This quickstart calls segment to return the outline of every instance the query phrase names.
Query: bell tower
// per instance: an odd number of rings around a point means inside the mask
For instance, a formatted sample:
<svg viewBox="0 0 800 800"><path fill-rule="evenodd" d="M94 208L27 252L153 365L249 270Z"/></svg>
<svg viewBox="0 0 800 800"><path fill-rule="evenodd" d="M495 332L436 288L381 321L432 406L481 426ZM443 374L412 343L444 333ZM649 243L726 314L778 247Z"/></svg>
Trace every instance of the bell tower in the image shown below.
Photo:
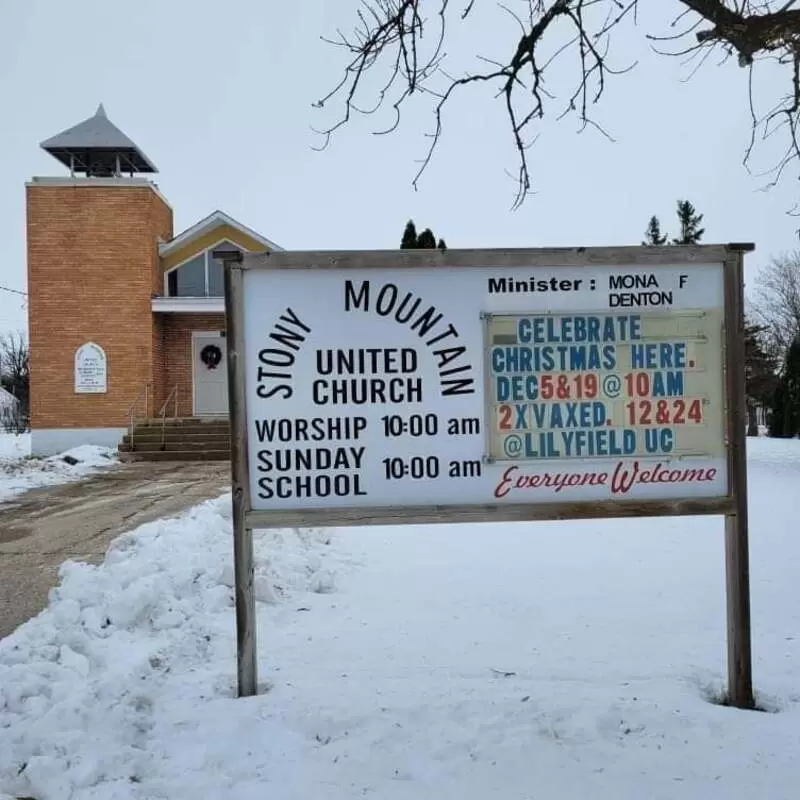
<svg viewBox="0 0 800 800"><path fill-rule="evenodd" d="M40 143L42 148L69 171L66 176L33 178L26 184L32 450L35 455L53 453L84 443L115 447L126 429L128 410L145 385L153 383L158 344L152 309L152 296L160 292L162 281L158 245L173 238L173 211L149 176L157 172L155 165L133 141L109 120L102 103L93 116ZM79 366L86 352L94 353L92 364Z"/></svg>
<svg viewBox="0 0 800 800"><path fill-rule="evenodd" d="M132 177L137 174L151 174L159 171L135 143L109 120L101 102L93 116L45 141L40 146L57 160L69 168L71 177L77 176L119 178L125 175Z"/></svg>

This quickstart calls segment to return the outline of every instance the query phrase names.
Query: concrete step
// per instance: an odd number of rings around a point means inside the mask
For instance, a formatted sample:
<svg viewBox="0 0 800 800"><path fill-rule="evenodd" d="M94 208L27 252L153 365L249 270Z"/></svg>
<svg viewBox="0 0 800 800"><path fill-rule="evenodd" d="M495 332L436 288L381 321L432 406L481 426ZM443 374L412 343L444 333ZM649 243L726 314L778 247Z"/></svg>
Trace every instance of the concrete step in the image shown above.
<svg viewBox="0 0 800 800"><path fill-rule="evenodd" d="M230 427L229 420L222 418L168 418L164 420L159 418L143 421L135 426L133 437L126 433L118 448L121 460L152 461L201 461L208 460L221 461L230 459Z"/></svg>
<svg viewBox="0 0 800 800"><path fill-rule="evenodd" d="M169 433L222 433L226 433L230 431L230 426L226 423L201 423L193 422L179 425L167 425L163 427L163 430ZM140 425L135 427L134 433L161 433L162 429L161 425Z"/></svg>
<svg viewBox="0 0 800 800"><path fill-rule="evenodd" d="M128 442L122 442L118 448L120 452L149 452L164 451L168 452L191 451L230 451L230 441L224 437L220 440L211 442L186 438L175 440L168 440L162 444L161 439L149 441L136 439L132 445Z"/></svg>
<svg viewBox="0 0 800 800"><path fill-rule="evenodd" d="M168 417L164 418L163 422L167 425L202 424L206 425L215 424L219 424L228 425L230 421L227 417ZM158 417L139 420L136 424L138 426L148 426L152 427L156 426L160 427L162 424L162 419Z"/></svg>
<svg viewBox="0 0 800 800"><path fill-rule="evenodd" d="M213 445L217 444L227 446L230 440L229 433L187 433L176 431L167 431L162 435L162 431L141 431L134 434L133 441L137 446L141 443L151 443L156 442L160 444L162 441L169 442L193 441ZM122 440L122 444L130 444L131 440L130 435L126 434Z"/></svg>
<svg viewBox="0 0 800 800"><path fill-rule="evenodd" d="M230 461L230 452L221 450L189 450L181 451L141 451L121 453L120 458L124 461L178 462L193 461Z"/></svg>

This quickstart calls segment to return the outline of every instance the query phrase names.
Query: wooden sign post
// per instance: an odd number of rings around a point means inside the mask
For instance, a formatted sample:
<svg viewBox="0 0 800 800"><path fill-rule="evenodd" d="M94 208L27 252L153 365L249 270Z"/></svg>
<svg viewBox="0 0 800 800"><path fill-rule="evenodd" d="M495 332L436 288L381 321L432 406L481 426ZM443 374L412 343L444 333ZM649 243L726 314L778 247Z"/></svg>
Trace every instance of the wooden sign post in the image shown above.
<svg viewBox="0 0 800 800"><path fill-rule="evenodd" d="M229 392L231 419L239 695L257 693L252 531L256 528L311 525L334 526L540 520L711 514L725 516L730 705L753 708L750 641L744 393L743 255L751 245L682 246L511 250L225 253Z"/></svg>
<svg viewBox="0 0 800 800"><path fill-rule="evenodd" d="M726 568L728 670L728 702L736 708L751 709L755 707L752 674L747 487L746 432L744 298L743 253L754 250L751 245L729 246L726 262L725 305L726 423L726 432L730 494L734 508L725 515L725 546Z"/></svg>

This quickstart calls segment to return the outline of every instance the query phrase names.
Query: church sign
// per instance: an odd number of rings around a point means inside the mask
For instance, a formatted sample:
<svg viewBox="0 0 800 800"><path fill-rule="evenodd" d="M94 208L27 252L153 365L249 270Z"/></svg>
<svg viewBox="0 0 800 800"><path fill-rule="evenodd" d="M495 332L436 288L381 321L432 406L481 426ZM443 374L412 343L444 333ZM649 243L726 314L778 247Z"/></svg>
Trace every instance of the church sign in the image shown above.
<svg viewBox="0 0 800 800"><path fill-rule="evenodd" d="M249 575L253 528L307 525L358 525L524 521L611 517L711 514L725 515L732 637L732 703L751 704L745 494L742 275L744 245L702 246L449 251L285 252L227 256L226 292L237 574ZM253 687L253 653L247 652L239 688ZM245 591L239 612L249 619Z"/></svg>
<svg viewBox="0 0 800 800"><path fill-rule="evenodd" d="M722 330L723 326L723 263L566 266L449 267L445 252L442 265L431 269L351 267L313 270L269 269L244 270L244 351L250 505L263 522L293 523L317 509L320 522L347 524L373 507L376 519L391 509L390 518L423 516L426 520L546 518L549 504L591 504L633 500L669 502L727 497L728 479L725 449Z"/></svg>
<svg viewBox="0 0 800 800"><path fill-rule="evenodd" d="M107 360L105 352L102 347L92 342L88 342L79 347L75 352L74 361L74 392L91 394L107 392Z"/></svg>

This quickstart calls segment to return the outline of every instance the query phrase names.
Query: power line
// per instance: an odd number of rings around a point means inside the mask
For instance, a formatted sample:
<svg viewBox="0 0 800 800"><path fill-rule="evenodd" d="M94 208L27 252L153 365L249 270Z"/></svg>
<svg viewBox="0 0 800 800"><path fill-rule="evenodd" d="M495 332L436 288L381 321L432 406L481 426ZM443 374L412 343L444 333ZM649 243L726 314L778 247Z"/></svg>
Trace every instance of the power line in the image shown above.
<svg viewBox="0 0 800 800"><path fill-rule="evenodd" d="M0 285L0 290L16 294L23 296L27 296L27 292Z"/></svg>

